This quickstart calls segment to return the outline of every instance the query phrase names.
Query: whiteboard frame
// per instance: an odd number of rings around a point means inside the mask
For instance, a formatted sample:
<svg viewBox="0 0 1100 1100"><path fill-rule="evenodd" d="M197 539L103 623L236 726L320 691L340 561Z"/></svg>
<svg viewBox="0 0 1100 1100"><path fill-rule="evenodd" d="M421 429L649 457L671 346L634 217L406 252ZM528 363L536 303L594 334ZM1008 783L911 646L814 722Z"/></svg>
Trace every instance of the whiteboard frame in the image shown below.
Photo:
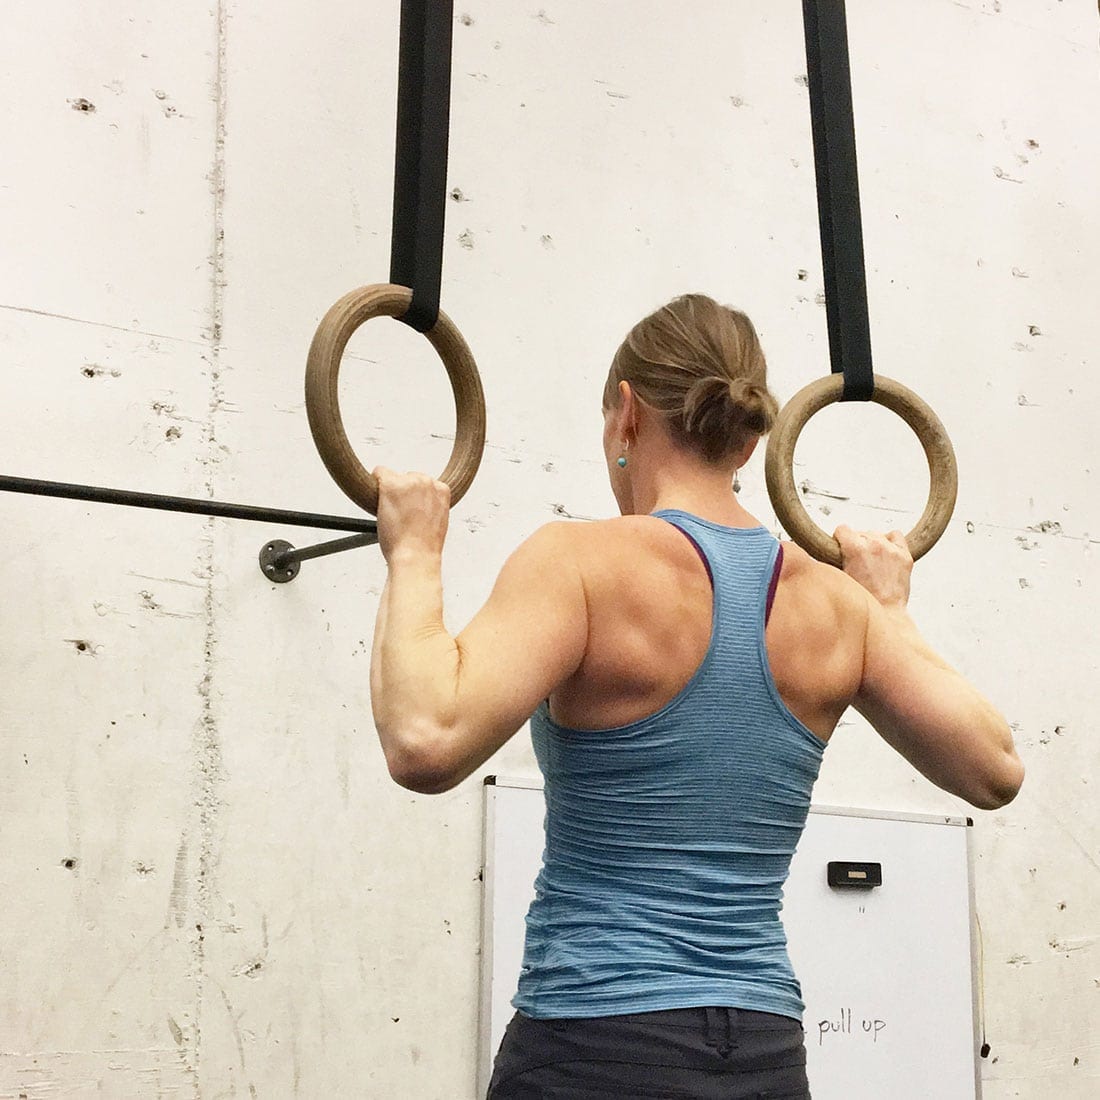
<svg viewBox="0 0 1100 1100"><path fill-rule="evenodd" d="M484 1096L487 1090L495 1054L484 1039L491 1030L492 1000L492 957L495 878L494 855L490 841L495 832L497 805L488 788L501 787L539 791L544 787L541 777L489 775L483 778L485 817L483 834L480 986L479 993L477 1070L478 1096ZM973 838L974 819L968 815L908 813L888 810L821 805L811 802L809 812L814 814L923 823L962 827L966 829L966 847L970 933L971 987L973 1034L974 1093L976 1100L982 1100L981 1047L984 1041L984 1009L981 988L984 981L983 946L976 916L975 861Z"/></svg>
<svg viewBox="0 0 1100 1100"><path fill-rule="evenodd" d="M985 1041L984 1000L984 944L981 938L978 921L975 880L974 819L968 816L965 820L967 825L967 855L971 944L971 977L973 1020L975 1091L976 1100L982 1100L981 1049Z"/></svg>

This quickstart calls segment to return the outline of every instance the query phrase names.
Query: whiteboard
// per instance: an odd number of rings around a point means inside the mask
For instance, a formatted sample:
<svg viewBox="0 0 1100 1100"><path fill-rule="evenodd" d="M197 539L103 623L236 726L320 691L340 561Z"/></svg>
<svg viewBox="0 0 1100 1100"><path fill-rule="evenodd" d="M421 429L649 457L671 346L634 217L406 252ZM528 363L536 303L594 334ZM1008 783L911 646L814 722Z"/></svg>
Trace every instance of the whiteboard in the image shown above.
<svg viewBox="0 0 1100 1100"><path fill-rule="evenodd" d="M971 854L969 818L909 815L814 806L792 864L783 913L792 962L803 988L808 1075L814 1100L976 1100L980 1095ZM525 919L542 856L544 802L537 781L486 779L478 1087L484 1097L494 1056L510 1017L522 959ZM830 861L880 863L883 886L867 889L829 887L825 871Z"/></svg>

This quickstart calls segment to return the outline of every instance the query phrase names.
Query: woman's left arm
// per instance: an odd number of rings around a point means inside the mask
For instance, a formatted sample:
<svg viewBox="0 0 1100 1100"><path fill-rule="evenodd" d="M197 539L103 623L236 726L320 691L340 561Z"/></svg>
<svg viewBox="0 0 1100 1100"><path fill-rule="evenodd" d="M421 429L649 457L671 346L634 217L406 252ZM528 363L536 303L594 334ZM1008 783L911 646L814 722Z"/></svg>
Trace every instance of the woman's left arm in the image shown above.
<svg viewBox="0 0 1100 1100"><path fill-rule="evenodd" d="M391 775L400 785L422 793L438 793L452 788L488 759L520 728L541 701L578 668L584 656L588 631L586 600L576 553L576 527L565 523L550 524L536 533L508 559L484 608L457 637L445 630L440 565L449 511L449 488L423 475L399 475L383 469L375 471L379 479L379 541L389 569L376 624L371 666L371 699L375 723Z"/></svg>

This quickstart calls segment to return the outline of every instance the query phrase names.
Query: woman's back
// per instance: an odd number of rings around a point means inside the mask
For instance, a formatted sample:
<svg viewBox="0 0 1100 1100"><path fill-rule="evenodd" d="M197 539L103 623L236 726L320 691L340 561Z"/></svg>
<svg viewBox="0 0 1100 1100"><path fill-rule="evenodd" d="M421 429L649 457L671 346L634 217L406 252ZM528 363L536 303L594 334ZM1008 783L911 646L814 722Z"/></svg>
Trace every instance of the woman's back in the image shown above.
<svg viewBox="0 0 1100 1100"><path fill-rule="evenodd" d="M687 546L703 575L705 603L700 614L691 580L680 593L683 564L637 554L633 600L610 570L601 580L615 591L595 594L588 616L610 648L625 633L623 651L599 664L600 683L581 686L629 699L633 708L674 686L679 689L636 720L606 728L568 728L541 707L531 722L536 755L545 778L546 852L528 919L527 951L516 1006L536 1018L595 1016L653 1011L692 1005L724 1004L798 1018L803 1008L779 916L783 886L805 821L825 744L789 710L777 693L766 655L764 621L780 545L763 527L726 527L671 509L652 518ZM613 593L619 602L607 623L599 620L600 608ZM696 661L698 626L703 626L703 657ZM587 652L598 655L604 643L593 638ZM604 681L622 676L626 692ZM654 597L667 605L654 613ZM636 598L646 588L651 600Z"/></svg>
<svg viewBox="0 0 1100 1100"><path fill-rule="evenodd" d="M682 690L702 662L711 638L713 595L707 568L693 543L674 526L655 516L629 516L587 525L574 539L588 606L588 643L582 665L551 697L551 715L564 726L589 729L618 727L654 713ZM766 632L767 659L781 698L795 716L825 742L861 684L867 604L852 581L837 571L816 563L798 548L786 543Z"/></svg>

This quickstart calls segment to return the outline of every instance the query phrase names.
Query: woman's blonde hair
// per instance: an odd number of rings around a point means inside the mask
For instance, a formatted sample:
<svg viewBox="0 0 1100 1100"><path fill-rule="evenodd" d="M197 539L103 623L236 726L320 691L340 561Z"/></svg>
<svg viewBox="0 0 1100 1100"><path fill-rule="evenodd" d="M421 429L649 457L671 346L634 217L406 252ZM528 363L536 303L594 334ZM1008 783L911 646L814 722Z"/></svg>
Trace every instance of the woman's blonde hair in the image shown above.
<svg viewBox="0 0 1100 1100"><path fill-rule="evenodd" d="M766 362L755 328L745 313L723 306L703 294L690 294L676 298L635 325L615 354L604 391L604 409L619 405L619 383L628 381L639 400L662 416L674 440L714 465L742 451L752 440L769 432L778 411L778 403L767 387Z"/></svg>

